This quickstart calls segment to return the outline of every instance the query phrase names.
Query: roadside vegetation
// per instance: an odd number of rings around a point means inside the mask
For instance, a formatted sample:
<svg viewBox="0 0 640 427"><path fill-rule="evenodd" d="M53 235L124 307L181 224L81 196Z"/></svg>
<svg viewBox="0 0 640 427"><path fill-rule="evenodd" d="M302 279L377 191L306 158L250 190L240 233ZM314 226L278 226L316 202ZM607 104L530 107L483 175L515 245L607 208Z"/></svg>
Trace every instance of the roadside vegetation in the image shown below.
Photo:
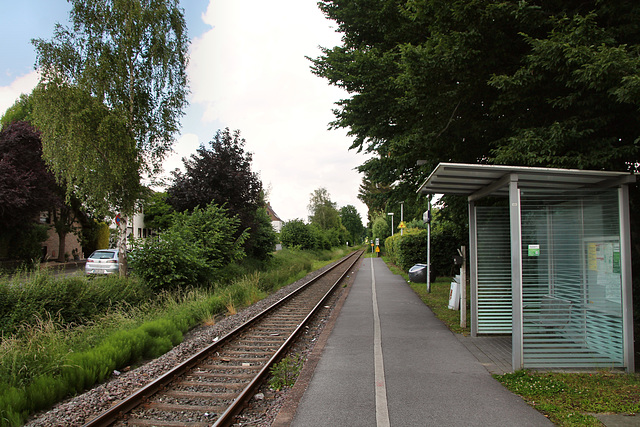
<svg viewBox="0 0 640 427"><path fill-rule="evenodd" d="M615 372L604 371L592 373L551 373L527 371L520 371L494 377L512 392L519 395L532 406L547 416L554 424L562 426L603 426L593 414L627 414L632 415L640 412L640 379L637 374L626 374Z"/></svg>
<svg viewBox="0 0 640 427"><path fill-rule="evenodd" d="M351 250L346 248L327 251L282 250L264 263L230 264L222 275L226 280L156 292L136 276L126 278L110 277L91 279L83 276L58 279L43 271L30 276L0 277L0 316L3 320L0 348L0 426L21 425L30 414L48 407L68 396L79 393L110 377L114 370L123 370L159 356L181 342L185 333L198 324L215 322L216 318L234 313L260 300L269 294L344 255Z"/></svg>
<svg viewBox="0 0 640 427"><path fill-rule="evenodd" d="M524 370L516 372L493 376L512 392L522 397L526 402L545 415L555 424L561 426L599 426L603 425L593 414L640 414L640 376L612 371L573 373L541 372ZM393 272L403 276L410 286L422 300L453 333L470 334L470 328L461 328L459 310L448 310L451 277L438 277L431 285L431 293L427 292L426 284L410 282L406 271L398 267L387 257L383 257ZM467 310L467 320L471 316ZM471 306L468 299L467 307Z"/></svg>

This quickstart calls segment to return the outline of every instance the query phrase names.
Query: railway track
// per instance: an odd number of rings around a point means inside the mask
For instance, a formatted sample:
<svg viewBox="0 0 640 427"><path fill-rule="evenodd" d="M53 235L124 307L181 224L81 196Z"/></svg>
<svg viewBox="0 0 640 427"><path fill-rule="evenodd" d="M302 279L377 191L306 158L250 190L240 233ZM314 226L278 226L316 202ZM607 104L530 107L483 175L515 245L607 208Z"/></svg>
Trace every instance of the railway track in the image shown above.
<svg viewBox="0 0 640 427"><path fill-rule="evenodd" d="M362 252L355 252L318 276L304 284L297 290L209 346L120 402L86 424L85 427L95 427L115 425L142 426L226 426L232 424L236 415L241 411L258 388L268 377L271 366L279 360L316 312L361 256Z"/></svg>

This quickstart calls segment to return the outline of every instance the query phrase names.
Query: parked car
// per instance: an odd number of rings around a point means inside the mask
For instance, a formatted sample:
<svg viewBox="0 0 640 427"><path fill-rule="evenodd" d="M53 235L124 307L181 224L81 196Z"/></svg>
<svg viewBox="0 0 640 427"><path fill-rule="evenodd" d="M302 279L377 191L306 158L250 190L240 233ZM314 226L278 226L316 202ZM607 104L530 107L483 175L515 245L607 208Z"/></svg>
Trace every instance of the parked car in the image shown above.
<svg viewBox="0 0 640 427"><path fill-rule="evenodd" d="M117 273L119 272L118 249L101 249L93 252L87 260L85 267L85 273L88 275L103 275Z"/></svg>

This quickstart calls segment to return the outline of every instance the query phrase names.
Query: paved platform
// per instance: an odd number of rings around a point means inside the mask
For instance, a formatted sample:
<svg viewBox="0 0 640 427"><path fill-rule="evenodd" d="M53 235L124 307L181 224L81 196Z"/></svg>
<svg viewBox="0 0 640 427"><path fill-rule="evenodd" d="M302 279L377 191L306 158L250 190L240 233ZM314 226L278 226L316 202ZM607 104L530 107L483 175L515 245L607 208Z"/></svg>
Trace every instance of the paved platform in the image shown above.
<svg viewBox="0 0 640 427"><path fill-rule="evenodd" d="M512 360L512 339L511 335L506 336L482 336L474 337L457 334L456 336L459 340L491 374L501 375L513 371Z"/></svg>
<svg viewBox="0 0 640 427"><path fill-rule="evenodd" d="M552 425L544 416L529 406L519 397L509 392L494 379L485 367L489 363L500 364L493 361L482 363L470 351L468 345L481 347L450 332L421 301L400 276L393 275L380 258L368 258L363 261L310 382L299 404L291 425L300 427L321 425L348 426L546 426Z"/></svg>

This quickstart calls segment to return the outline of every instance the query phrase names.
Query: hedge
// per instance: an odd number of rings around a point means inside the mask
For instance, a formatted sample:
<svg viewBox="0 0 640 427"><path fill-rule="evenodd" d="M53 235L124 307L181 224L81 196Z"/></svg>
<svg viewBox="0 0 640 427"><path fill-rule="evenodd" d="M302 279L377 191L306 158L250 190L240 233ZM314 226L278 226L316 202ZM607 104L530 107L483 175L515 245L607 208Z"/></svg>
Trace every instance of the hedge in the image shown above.
<svg viewBox="0 0 640 427"><path fill-rule="evenodd" d="M407 271L414 265L418 263L426 263L427 255L427 243L428 233L426 230L410 229L404 231L403 235L397 233L393 236L386 239L385 244L386 255L390 258L391 261L405 271ZM452 235L447 233L431 232L431 269L433 275L443 276L451 276L454 272L453 256L457 254L457 249L461 246L461 242Z"/></svg>

